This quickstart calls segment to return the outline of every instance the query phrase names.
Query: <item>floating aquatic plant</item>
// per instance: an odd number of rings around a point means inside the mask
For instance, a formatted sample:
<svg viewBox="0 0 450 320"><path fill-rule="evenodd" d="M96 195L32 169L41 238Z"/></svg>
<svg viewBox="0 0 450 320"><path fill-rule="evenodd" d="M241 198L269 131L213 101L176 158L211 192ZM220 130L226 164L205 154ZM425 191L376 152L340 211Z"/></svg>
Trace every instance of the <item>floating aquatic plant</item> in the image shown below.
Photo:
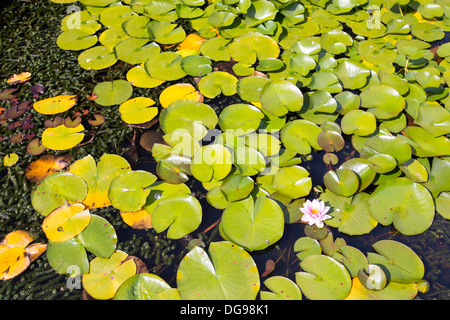
<svg viewBox="0 0 450 320"><path fill-rule="evenodd" d="M437 53L441 62L429 50L429 42L441 39L449 28L446 6L440 2L431 5L405 1L398 5L384 0L376 10L379 17L370 15L368 1L313 1L309 3L289 1L179 1L125 2L83 0L83 28L69 31L66 17L58 44L63 49L81 51L77 62L86 70L105 70L120 61L133 65L124 79L100 83L94 88L95 103L106 108L118 105L124 121L131 124L146 122L157 116L156 107L163 107L158 119L163 139L149 148L157 164L157 176L147 171L133 170L116 157L110 172L98 162L96 175L94 158L77 160L67 172L54 173L40 181L32 193L33 207L51 222L53 214L71 207L95 207L97 203L117 207L129 225L152 227L176 240L195 231L202 221L202 207L184 183L192 179L200 181L207 191L206 199L213 207L224 210L218 231L227 242L210 243L209 255L199 245L189 252L178 267L176 292L160 279L136 275L132 263L125 262L126 253L108 251L91 261L90 271L81 249L85 290L95 298L130 297L130 292L140 281L156 283L149 297L254 299L260 288L260 278L256 266L246 251L262 250L282 239L285 223L301 222L300 208L318 187L313 188L310 174L302 162L313 153L325 152L324 159L329 167L323 178L324 191L318 196L333 218L326 220L327 228L304 227L307 236L296 244L301 271L295 273L295 282L275 277L265 285L280 297L286 298L284 287L295 298L322 299L413 298L424 274L422 262L412 250L392 240L381 240L372 245L377 253L363 254L339 238L334 240L329 227L350 235L369 233L377 224L391 225L404 235L420 234L430 227L436 211L443 212L449 187L441 178L447 171L450 152L448 137L448 53L443 45ZM42 144L51 150L70 149L81 142L83 127L74 120L65 121L43 132ZM178 97L143 98L149 103L131 107L133 87L156 88L166 82L194 80ZM360 156L342 162L336 154L347 144ZM107 295L98 292L96 285L117 268L124 272L104 283ZM92 221L69 240L77 249L90 246L78 238L88 229ZM214 100L232 96L238 101L214 108ZM199 34L188 44L187 26ZM181 206L187 214L179 214L173 209ZM207 140L213 131L218 132L214 140ZM135 121L135 111L145 116ZM261 291L261 298L274 297ZM76 221L63 220L70 227Z"/></svg>

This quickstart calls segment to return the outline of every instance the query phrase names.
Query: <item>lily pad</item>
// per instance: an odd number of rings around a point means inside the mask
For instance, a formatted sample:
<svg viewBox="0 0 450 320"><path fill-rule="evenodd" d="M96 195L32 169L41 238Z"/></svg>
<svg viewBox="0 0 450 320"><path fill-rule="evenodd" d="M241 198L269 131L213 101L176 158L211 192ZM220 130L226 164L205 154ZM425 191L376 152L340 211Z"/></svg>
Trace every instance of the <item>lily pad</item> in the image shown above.
<svg viewBox="0 0 450 320"><path fill-rule="evenodd" d="M301 292L299 288L296 283L289 279L285 277L279 276L273 276L264 281L264 285L270 290L270 292L266 291L260 291L261 300L301 300L302 296Z"/></svg>
<svg viewBox="0 0 450 320"><path fill-rule="evenodd" d="M121 174L112 180L108 195L111 202L114 207L122 211L128 212L132 212L140 210L145 205L146 199L150 192L149 188L157 179L157 177L149 172L140 170L136 170Z"/></svg>
<svg viewBox="0 0 450 320"><path fill-rule="evenodd" d="M98 38L95 34L95 30L87 27L81 27L81 28L70 30L65 31L59 35L56 42L59 47L64 50L73 50L75 51L87 49L93 46L98 42Z"/></svg>
<svg viewBox="0 0 450 320"><path fill-rule="evenodd" d="M302 237L296 240L294 244L294 248L293 249L299 259L299 260L303 260L307 257L311 255L315 255L323 253L322 252L321 246L317 240L307 236L306 237Z"/></svg>
<svg viewBox="0 0 450 320"><path fill-rule="evenodd" d="M85 206L80 203L76 203L72 204L66 204L52 211L43 221L42 228L48 239L54 242L63 242L76 236L87 227L91 220L91 216L89 210L85 210Z"/></svg>
<svg viewBox="0 0 450 320"><path fill-rule="evenodd" d="M232 166L232 156L230 151L224 146L217 144L204 146L193 155L191 166L191 173L197 180L202 181L221 180L226 177L231 170Z"/></svg>
<svg viewBox="0 0 450 320"><path fill-rule="evenodd" d="M121 104L119 108L119 111L121 115L121 119L125 122L131 124L138 124L145 123L153 119L158 113L158 107L151 107L156 103L152 99L145 97L138 97L126 101Z"/></svg>
<svg viewBox="0 0 450 320"><path fill-rule="evenodd" d="M212 242L208 250L209 256L202 248L197 246L188 253L180 263L177 273L177 285L180 295L183 300L203 299L220 300L228 299L235 300L250 300L255 299L260 287L260 281L257 267L253 259L245 250L238 246L226 241L220 242Z"/></svg>
<svg viewBox="0 0 450 320"><path fill-rule="evenodd" d="M148 273L141 273L133 276L129 278L119 287L114 296L114 300L164 300L168 299L172 300L181 299L176 289L172 289L163 279L156 275Z"/></svg>
<svg viewBox="0 0 450 320"><path fill-rule="evenodd" d="M105 258L95 257L90 263L90 270L88 274L84 274L82 279L83 287L89 295L96 299L104 300L113 298L117 290L124 281L136 274L136 265L133 259L125 260L128 256L127 254L117 249L110 258Z"/></svg>
<svg viewBox="0 0 450 320"><path fill-rule="evenodd" d="M363 111L363 110L358 109L356 110L352 110L345 114L342 119L341 124L342 130L345 134L349 135L354 134L361 136L366 136L371 134L375 132L377 125L376 121L376 117L370 112Z"/></svg>
<svg viewBox="0 0 450 320"><path fill-rule="evenodd" d="M107 68L111 66L117 62L117 59L112 49L108 48L105 46L96 46L83 51L78 57L78 62L80 66L84 69L89 70L99 70Z"/></svg>
<svg viewBox="0 0 450 320"><path fill-rule="evenodd" d="M216 97L220 94L227 96L233 96L236 92L236 87L238 79L232 75L226 72L222 71L214 71L201 78L198 84L198 88L203 95L211 99Z"/></svg>
<svg viewBox="0 0 450 320"><path fill-rule="evenodd" d="M283 143L285 147L298 153L304 155L311 153L312 149L320 150L322 149L318 143L317 140L318 135L322 132L322 129L315 124L307 120L299 119L300 120L295 120L288 123L283 127L281 131L280 138Z"/></svg>
<svg viewBox="0 0 450 320"><path fill-rule="evenodd" d="M178 130L183 130L197 140L201 140L206 134L208 129L214 128L217 124L218 119L216 114L210 106L199 102L187 99L173 101L169 106L161 111L159 120L163 131L167 134L172 133Z"/></svg>
<svg viewBox="0 0 450 320"><path fill-rule="evenodd" d="M251 105L245 104L232 104L223 109L218 118L218 123L222 131L232 130L236 135L236 130L242 130L243 134L247 134L254 131L259 128L260 122L264 117L264 114L256 107Z"/></svg>
<svg viewBox="0 0 450 320"><path fill-rule="evenodd" d="M82 124L80 124L73 128L67 128L64 124L58 126L54 128L48 128L43 131L42 136L42 145L49 149L56 150L65 150L70 149L74 147L80 143L84 138L84 133L81 132L85 130Z"/></svg>
<svg viewBox="0 0 450 320"><path fill-rule="evenodd" d="M148 25L148 29L151 36L151 39L161 44L173 44L181 42L186 38L186 34L183 28L181 27L166 21L151 21Z"/></svg>
<svg viewBox="0 0 450 320"><path fill-rule="evenodd" d="M123 80L115 80L110 82L102 82L95 86L93 93L97 95L98 98L94 101L98 104L104 106L118 105L124 102L130 98L132 94L133 89L131 84L127 81Z"/></svg>
<svg viewBox="0 0 450 320"><path fill-rule="evenodd" d="M60 113L67 111L75 105L77 101L77 95L60 95L55 97L45 99L38 101L33 104L33 108L38 112L42 114L49 115Z"/></svg>
<svg viewBox="0 0 450 320"><path fill-rule="evenodd" d="M429 228L433 221L435 212L435 208L432 196L425 187L406 178L396 178L388 180L379 186L372 194L369 200L369 209L371 214L380 224L385 225L393 224L398 231L406 235L420 234Z"/></svg>
<svg viewBox="0 0 450 320"><path fill-rule="evenodd" d="M197 55L190 55L188 56L183 58L181 62L181 67L188 75L200 77L204 76L208 74L212 71L212 67L211 65L212 63L210 59L206 57Z"/></svg>
<svg viewBox="0 0 450 320"><path fill-rule="evenodd" d="M177 80L182 78L187 75L183 70L181 66L182 56L175 52L161 52L150 57L145 63L145 68L152 78L155 78L160 80L169 81Z"/></svg>
<svg viewBox="0 0 450 320"><path fill-rule="evenodd" d="M255 63L257 59L261 61L268 58L277 58L280 52L277 42L268 36L256 32L254 33L248 33L238 37L234 38L232 42L228 45L230 56L236 61L247 64L251 65ZM258 25L260 22L258 20Z"/></svg>
<svg viewBox="0 0 450 320"><path fill-rule="evenodd" d="M300 264L301 269L305 271L295 273L296 278L296 282L305 296L311 300L320 300L325 299L340 300L345 298L350 293L351 287L351 278L343 265L332 258L324 255L312 255L305 258Z"/></svg>
<svg viewBox="0 0 450 320"><path fill-rule="evenodd" d="M352 90L361 88L366 85L367 82L370 75L370 71L367 67L360 63L355 61L352 61L345 59L339 63L334 72L337 77L342 83L343 88Z"/></svg>
<svg viewBox="0 0 450 320"><path fill-rule="evenodd" d="M324 183L326 188L336 194L344 197L348 197L356 193L359 187L359 180L357 175L354 171L347 169L338 169L335 171L331 170L326 173L323 178Z"/></svg>
<svg viewBox="0 0 450 320"><path fill-rule="evenodd" d="M192 232L195 231L202 221L202 208L198 200L189 194L181 193L166 196L156 206L152 213L152 225L157 232L162 232L167 229L167 237L173 239L179 239Z"/></svg>
<svg viewBox="0 0 450 320"><path fill-rule="evenodd" d="M127 81L134 86L142 88L154 88L160 85L166 81L162 80L161 80L153 78L148 74L144 67L140 66L136 66L128 71L126 77Z"/></svg>
<svg viewBox="0 0 450 320"><path fill-rule="evenodd" d="M256 250L262 250L281 239L284 229L284 218L282 210L274 200L264 196L258 196L255 201L251 196L243 200L232 202L224 211L221 222L221 229L229 240L251 251Z"/></svg>
<svg viewBox="0 0 450 320"><path fill-rule="evenodd" d="M389 281L392 281L402 283L412 283L421 280L424 275L424 267L423 263L417 254L407 246L397 241L391 240L381 240L372 245L376 253L369 252L367 255L370 264L380 265L388 270L389 277Z"/></svg>
<svg viewBox="0 0 450 320"><path fill-rule="evenodd" d="M325 221L328 225L339 229L339 231L350 235L360 235L368 233L377 226L377 221L370 215L368 206L369 194L362 192L357 193L352 197L344 197L336 194L327 189L325 192L320 195L320 200L322 200L331 207L331 211L329 212L332 217L331 219Z"/></svg>
<svg viewBox="0 0 450 320"><path fill-rule="evenodd" d="M31 196L31 202L35 210L44 216L46 216L55 209L65 204L82 202L85 198L88 192L86 183L83 179L73 174L65 172L58 173L55 173L40 181L33 189Z"/></svg>
<svg viewBox="0 0 450 320"><path fill-rule="evenodd" d="M274 115L279 117L284 115L290 112L300 111L303 105L303 94L297 86L286 80L282 80L268 83L262 88L261 93L260 100L262 108L266 111Z"/></svg>
<svg viewBox="0 0 450 320"><path fill-rule="evenodd" d="M117 58L127 63L134 65L140 64L145 62L148 58L161 52L159 45L154 42L149 43L148 39L128 38L117 43L114 48L114 51Z"/></svg>
<svg viewBox="0 0 450 320"><path fill-rule="evenodd" d="M130 164L125 159L120 156L112 154L104 154L97 163L94 158L90 155L76 161L69 166L69 172L82 178L86 183L88 187L88 194L82 203L88 208L97 208L109 206L111 203L108 197L108 193L112 180L119 175L126 172L131 171Z"/></svg>

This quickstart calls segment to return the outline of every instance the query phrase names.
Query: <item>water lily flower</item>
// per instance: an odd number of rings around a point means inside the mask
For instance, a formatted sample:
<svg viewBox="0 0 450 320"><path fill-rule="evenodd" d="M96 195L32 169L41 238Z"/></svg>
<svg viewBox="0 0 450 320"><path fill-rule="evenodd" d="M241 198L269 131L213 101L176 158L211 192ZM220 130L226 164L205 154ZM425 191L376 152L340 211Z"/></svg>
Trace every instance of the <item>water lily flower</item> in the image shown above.
<svg viewBox="0 0 450 320"><path fill-rule="evenodd" d="M312 201L308 200L303 204L303 208L300 208L300 210L303 214L301 220L311 225L315 224L318 228L323 228L323 221L332 218L331 216L326 214L329 211L330 207L325 205L325 203L316 199Z"/></svg>

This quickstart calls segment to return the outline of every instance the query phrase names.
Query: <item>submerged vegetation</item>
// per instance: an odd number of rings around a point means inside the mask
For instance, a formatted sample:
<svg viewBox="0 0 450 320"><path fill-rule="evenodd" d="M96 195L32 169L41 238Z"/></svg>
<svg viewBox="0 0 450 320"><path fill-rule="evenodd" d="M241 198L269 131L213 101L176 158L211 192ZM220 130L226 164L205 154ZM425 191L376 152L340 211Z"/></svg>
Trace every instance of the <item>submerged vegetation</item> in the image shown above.
<svg viewBox="0 0 450 320"><path fill-rule="evenodd" d="M1 299L383 299L448 298L448 228L450 188L450 116L449 112L450 48L442 42L450 28L450 6L446 1L334 0L224 0L220 1L186 0L51 0L23 3L16 1L1 14L2 23L0 50L6 54L0 66L4 81L0 85L0 180L2 191L0 202L0 278Z"/></svg>

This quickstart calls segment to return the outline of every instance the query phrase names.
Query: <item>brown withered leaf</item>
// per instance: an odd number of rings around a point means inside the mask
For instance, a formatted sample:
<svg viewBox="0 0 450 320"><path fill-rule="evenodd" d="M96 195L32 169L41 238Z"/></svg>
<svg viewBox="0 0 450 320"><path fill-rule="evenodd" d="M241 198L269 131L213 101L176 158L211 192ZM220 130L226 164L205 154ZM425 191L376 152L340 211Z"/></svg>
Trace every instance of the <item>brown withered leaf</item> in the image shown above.
<svg viewBox="0 0 450 320"><path fill-rule="evenodd" d="M63 155L57 156L49 154L45 154L38 159L30 163L25 170L25 175L28 180L34 183L37 183L49 175L56 172L64 169L70 165L72 159L70 155Z"/></svg>

